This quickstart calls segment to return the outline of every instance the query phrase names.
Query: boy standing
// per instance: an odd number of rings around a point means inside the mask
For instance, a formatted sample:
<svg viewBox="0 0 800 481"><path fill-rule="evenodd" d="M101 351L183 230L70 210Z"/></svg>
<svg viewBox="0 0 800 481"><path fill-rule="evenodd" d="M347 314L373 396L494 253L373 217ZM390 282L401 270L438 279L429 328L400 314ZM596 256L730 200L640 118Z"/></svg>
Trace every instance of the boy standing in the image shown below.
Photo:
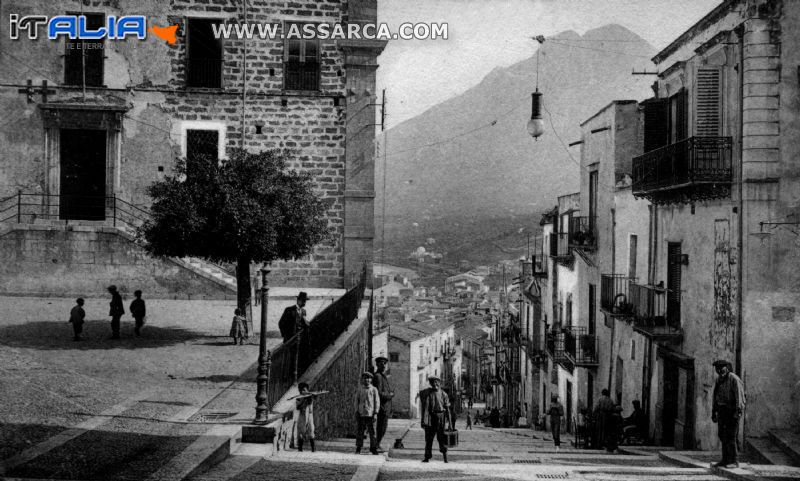
<svg viewBox="0 0 800 481"><path fill-rule="evenodd" d="M370 440L370 452L375 455L379 454L377 448L375 430L375 426L380 406L380 402L378 390L372 385L373 377L372 373L366 371L362 373L361 379L362 383L357 390L356 403L356 414L358 422L356 437L356 454L360 454L363 444L363 435L365 430L368 432Z"/></svg>
<svg viewBox="0 0 800 481"><path fill-rule="evenodd" d="M76 301L76 305L71 309L69 322L72 323L73 330L74 334L74 341L80 341L81 339L82 328L84 321L85 315L85 311L82 306L84 305L84 299L79 297Z"/></svg>
<svg viewBox="0 0 800 481"><path fill-rule="evenodd" d="M135 320L135 335L139 336L145 320L146 310L145 301L141 299L142 293L141 289L134 292L135 298L130 305L130 311Z"/></svg>
<svg viewBox="0 0 800 481"><path fill-rule="evenodd" d="M313 402L316 395L310 393L308 384L303 382L298 384L300 395L296 400L296 407L298 411L297 428L297 441L298 451L303 451L303 443L307 438L311 447L311 451L315 453L315 437L314 433L315 429L313 414Z"/></svg>

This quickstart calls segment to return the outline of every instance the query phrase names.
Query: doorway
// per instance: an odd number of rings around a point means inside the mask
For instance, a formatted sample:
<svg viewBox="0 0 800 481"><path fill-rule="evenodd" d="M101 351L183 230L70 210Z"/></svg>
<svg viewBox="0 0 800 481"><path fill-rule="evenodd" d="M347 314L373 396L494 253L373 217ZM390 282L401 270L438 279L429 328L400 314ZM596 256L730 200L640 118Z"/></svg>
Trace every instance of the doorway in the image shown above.
<svg viewBox="0 0 800 481"><path fill-rule="evenodd" d="M60 129L60 186L59 219L64 220L105 220L106 173L106 130L82 129Z"/></svg>
<svg viewBox="0 0 800 481"><path fill-rule="evenodd" d="M572 382L567 381L566 386L566 430L568 433L572 433L573 399L573 393Z"/></svg>
<svg viewBox="0 0 800 481"><path fill-rule="evenodd" d="M678 406L679 378L678 367L674 360L668 358L664 358L663 371L663 397L662 420L662 445L671 446L675 445L675 423L678 412Z"/></svg>

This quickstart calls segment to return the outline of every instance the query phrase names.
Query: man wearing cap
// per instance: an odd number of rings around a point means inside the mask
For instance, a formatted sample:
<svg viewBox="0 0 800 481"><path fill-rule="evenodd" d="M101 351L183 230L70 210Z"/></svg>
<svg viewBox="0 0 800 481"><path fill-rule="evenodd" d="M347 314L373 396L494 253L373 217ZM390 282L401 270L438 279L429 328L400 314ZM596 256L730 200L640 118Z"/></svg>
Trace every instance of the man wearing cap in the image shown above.
<svg viewBox="0 0 800 481"><path fill-rule="evenodd" d="M361 384L357 390L356 401L357 430L356 435L356 454L360 454L363 444L363 439L364 431L367 430L370 440L370 453L378 455L375 433L375 424L380 406L380 400L378 391L372 384L373 376L370 372L366 371L361 374Z"/></svg>
<svg viewBox="0 0 800 481"><path fill-rule="evenodd" d="M110 339L120 339L120 320L125 311L124 310L122 299L115 285L112 285L107 288L112 297L110 304L110 310L109 314L111 317L111 321L112 335Z"/></svg>
<svg viewBox="0 0 800 481"><path fill-rule="evenodd" d="M428 378L431 387L420 391L419 396L420 402L421 424L425 431L425 452L423 462L428 462L432 457L432 448L433 438L436 437L444 462L447 463L447 452L446 437L444 432L445 426L445 419L449 419L448 415L450 404L449 399L446 393L440 389L441 379L435 375Z"/></svg>
<svg viewBox="0 0 800 481"><path fill-rule="evenodd" d="M376 367L376 372L373 380L373 384L378 391L380 400L380 407L377 419L377 429L376 440L378 452L382 452L381 443L386 431L388 424L388 419L391 415L392 409L392 405L391 401L394 395L386 375L386 366L388 362L388 358L380 356L375 359Z"/></svg>
<svg viewBox="0 0 800 481"><path fill-rule="evenodd" d="M731 364L724 360L717 360L713 364L718 376L714 389L713 396L712 421L718 424L718 436L721 442L722 452L722 460L713 466L728 468L738 468L736 445L738 434L739 420L744 412L745 404L745 396L743 384L740 378L731 371Z"/></svg>
<svg viewBox="0 0 800 481"><path fill-rule="evenodd" d="M279 329L283 338L284 343L294 336L299 331L308 327L306 319L306 312L304 308L308 298L307 293L300 291L297 297L296 305L290 306L285 309L279 321Z"/></svg>

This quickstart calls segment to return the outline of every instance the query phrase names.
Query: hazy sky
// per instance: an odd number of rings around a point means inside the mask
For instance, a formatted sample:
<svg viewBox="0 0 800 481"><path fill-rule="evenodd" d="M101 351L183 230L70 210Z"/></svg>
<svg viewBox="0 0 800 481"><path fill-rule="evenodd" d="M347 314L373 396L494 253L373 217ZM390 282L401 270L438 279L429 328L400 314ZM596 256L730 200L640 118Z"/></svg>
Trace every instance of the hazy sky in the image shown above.
<svg viewBox="0 0 800 481"><path fill-rule="evenodd" d="M511 65L535 53L536 43L529 37L540 34L546 37L567 30L573 30L580 33L611 23L620 24L642 37L660 50L723 0L379 0L379 21L395 26L405 22L448 23L449 40L399 40L390 42L379 59L378 90L387 89L388 127L393 126L475 85L495 67ZM653 68L652 64L643 58L642 68Z"/></svg>

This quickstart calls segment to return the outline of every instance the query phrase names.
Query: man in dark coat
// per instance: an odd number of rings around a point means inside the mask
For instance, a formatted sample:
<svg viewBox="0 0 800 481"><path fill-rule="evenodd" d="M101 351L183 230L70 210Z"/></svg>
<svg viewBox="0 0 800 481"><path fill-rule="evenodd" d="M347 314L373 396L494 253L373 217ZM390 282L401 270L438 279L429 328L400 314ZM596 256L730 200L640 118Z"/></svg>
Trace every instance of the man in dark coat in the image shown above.
<svg viewBox="0 0 800 481"><path fill-rule="evenodd" d="M308 298L307 293L302 291L298 293L296 305L290 306L285 309L279 321L279 329L283 338L284 343L294 336L299 331L308 327L308 323L306 319L306 312L304 308Z"/></svg>
<svg viewBox="0 0 800 481"><path fill-rule="evenodd" d="M376 437L377 451L384 452L381 446L381 443L388 426L388 419L391 415L392 411L392 399L394 394L386 374L386 366L389 360L385 357L378 357L375 359L376 367L376 372L373 380L373 384L378 390L380 401L380 408L377 419Z"/></svg>
<svg viewBox="0 0 800 481"><path fill-rule="evenodd" d="M611 434L609 427L610 417L614 414L616 406L614 402L610 399L610 391L607 389L603 389L600 397L594 407L593 416L596 422L595 429L595 440L596 446L593 447L600 449L608 446L609 440L608 438Z"/></svg>
<svg viewBox="0 0 800 481"><path fill-rule="evenodd" d="M440 387L441 380L435 376L430 376L428 379L431 387L425 389L419 392L421 424L425 432L425 452L423 462L428 462L432 457L432 448L433 438L436 437L444 462L447 463L447 441L444 432L446 419L450 419L448 415L450 404L448 396Z"/></svg>
<svg viewBox="0 0 800 481"><path fill-rule="evenodd" d="M722 460L713 466L728 468L738 468L736 445L738 435L739 421L744 412L745 404L745 394L743 384L740 378L731 371L731 364L724 360L718 360L712 363L718 375L713 394L712 421L718 424L718 434L722 447Z"/></svg>
<svg viewBox="0 0 800 481"><path fill-rule="evenodd" d="M112 334L111 339L120 339L120 322L121 316L125 313L121 296L117 290L116 285L112 285L107 288L112 297L110 304L110 310Z"/></svg>

